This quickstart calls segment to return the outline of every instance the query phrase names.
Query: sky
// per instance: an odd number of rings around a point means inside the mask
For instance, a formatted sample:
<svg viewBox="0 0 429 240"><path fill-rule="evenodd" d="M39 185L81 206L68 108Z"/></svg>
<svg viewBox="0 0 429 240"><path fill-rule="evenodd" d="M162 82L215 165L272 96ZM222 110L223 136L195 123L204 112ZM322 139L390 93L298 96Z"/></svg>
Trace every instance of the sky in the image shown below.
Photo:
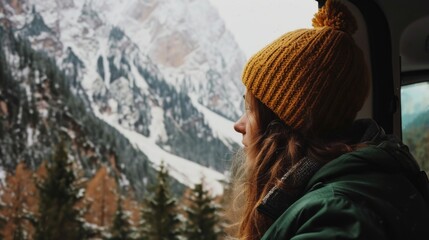
<svg viewBox="0 0 429 240"><path fill-rule="evenodd" d="M259 50L285 33L300 28L310 28L312 19L317 10L317 0L210 0L211 3L218 9L219 13L224 20L227 28L231 31L238 43L245 53L246 57L250 57Z"/></svg>

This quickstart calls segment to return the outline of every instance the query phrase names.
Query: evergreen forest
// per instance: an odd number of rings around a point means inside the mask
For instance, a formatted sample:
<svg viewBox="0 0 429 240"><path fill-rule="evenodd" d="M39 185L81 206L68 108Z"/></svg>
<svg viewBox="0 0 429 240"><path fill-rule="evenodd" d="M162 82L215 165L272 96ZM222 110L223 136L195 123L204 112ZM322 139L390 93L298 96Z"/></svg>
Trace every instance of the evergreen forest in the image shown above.
<svg viewBox="0 0 429 240"><path fill-rule="evenodd" d="M85 178L68 156L66 142L61 142L56 147L54 154L47 160L43 162L37 170L33 171L26 166L24 162L18 163L14 174L9 174L6 178L5 183L1 185L0 232L1 239L35 239L39 240L64 239L103 239L110 240L143 239L151 240L160 239L223 239L224 235L223 228L221 221L220 198L212 196L206 188L203 181L192 189L183 192L181 197L171 191L171 178L163 163L156 172L156 181L148 187L150 191L142 200L138 201L132 191L124 192L120 189L114 173L105 167L100 167L92 178Z"/></svg>
<svg viewBox="0 0 429 240"><path fill-rule="evenodd" d="M191 190L170 177L166 166L162 164L159 168L153 166L142 152L135 149L123 135L94 115L82 89L57 67L55 60L42 51L35 51L28 41L17 36L10 30L0 27L0 164L2 168L3 181L0 181L0 239L35 239L39 240L66 239L202 239L223 239L223 226L220 220L221 210L219 206L222 200L220 196L215 197L207 190L203 180Z"/></svg>

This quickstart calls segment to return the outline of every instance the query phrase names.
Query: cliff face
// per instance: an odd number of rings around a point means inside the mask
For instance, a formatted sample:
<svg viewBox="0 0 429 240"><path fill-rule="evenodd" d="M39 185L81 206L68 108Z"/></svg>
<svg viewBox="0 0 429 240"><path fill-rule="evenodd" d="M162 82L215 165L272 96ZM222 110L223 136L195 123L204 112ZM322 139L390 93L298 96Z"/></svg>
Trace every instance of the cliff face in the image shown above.
<svg viewBox="0 0 429 240"><path fill-rule="evenodd" d="M215 181L223 178L221 172L228 168L228 153L236 147L240 137L232 133L232 120L239 117L242 92L240 77L245 58L216 11L206 0L177 0L115 1L111 0L90 2L81 0L53 1L43 0L24 0L4 1L0 1L0 24L18 39L28 42L29 49L54 60L53 64L64 74L65 86L72 96L82 102L85 109L111 129L128 141L129 147L142 152L150 163L158 164L162 160L170 166L172 176L181 182L189 185L199 181L202 173ZM22 88L28 90L31 81L21 73L25 70L12 67L11 71ZM22 53L9 55L7 63L11 66L15 64L11 58L24 59ZM29 99L36 99L35 92L31 90L24 93ZM44 110L37 113L50 112L52 105L47 104ZM36 68L42 63L36 59L30 63ZM3 50L8 53L10 47L2 43ZM36 71L35 75L39 82L43 75ZM139 175L134 173L126 177L135 178ZM143 180L130 178L131 183ZM50 79L55 87L57 79ZM31 139L33 135L26 134L26 138ZM21 81L15 77L22 74ZM1 109L6 108L0 103Z"/></svg>

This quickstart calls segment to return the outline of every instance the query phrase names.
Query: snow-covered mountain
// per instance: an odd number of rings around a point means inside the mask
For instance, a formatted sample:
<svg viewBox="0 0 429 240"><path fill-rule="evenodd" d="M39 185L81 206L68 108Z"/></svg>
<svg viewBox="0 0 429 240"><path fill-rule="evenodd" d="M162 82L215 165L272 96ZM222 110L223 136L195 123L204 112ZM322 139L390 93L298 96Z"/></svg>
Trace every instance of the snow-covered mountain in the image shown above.
<svg viewBox="0 0 429 240"><path fill-rule="evenodd" d="M244 55L216 11L207 0L108 0L100 1L78 0L0 0L0 22L5 27L11 28L17 37L30 40L32 48L44 52L53 58L69 78L71 91L85 101L95 115L113 127L130 141L135 148L141 150L155 166L162 160L169 165L172 176L188 185L198 182L204 174L207 182L224 179L222 173L229 167L228 156L240 141L240 136L232 132L232 121L240 115L243 89L239 80L245 59ZM212 190L221 192L220 185L215 183Z"/></svg>

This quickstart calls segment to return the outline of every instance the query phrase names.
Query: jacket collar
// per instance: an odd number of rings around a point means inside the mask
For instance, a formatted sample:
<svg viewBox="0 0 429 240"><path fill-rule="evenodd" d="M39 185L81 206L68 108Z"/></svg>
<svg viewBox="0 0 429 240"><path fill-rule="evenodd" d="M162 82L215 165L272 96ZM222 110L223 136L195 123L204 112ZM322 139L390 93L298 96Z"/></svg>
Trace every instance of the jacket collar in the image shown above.
<svg viewBox="0 0 429 240"><path fill-rule="evenodd" d="M322 162L307 158L301 160L297 165L287 171L285 175L281 179L283 187L276 186L271 189L257 208L259 212L275 220L288 208L306 192L319 178L314 178L323 166ZM383 129L377 125L375 121L370 119L362 119L354 122L351 128L343 133L343 139L347 139L347 143L350 144L365 142L372 144L381 142L387 138L387 137Z"/></svg>
<svg viewBox="0 0 429 240"><path fill-rule="evenodd" d="M302 196L304 189L310 178L321 168L323 164L319 161L314 160L306 157L300 161L294 166L286 172L281 179L282 187L278 185L274 186L268 193L264 198L259 206L257 207L258 211L268 216L274 220L278 218L286 209Z"/></svg>

